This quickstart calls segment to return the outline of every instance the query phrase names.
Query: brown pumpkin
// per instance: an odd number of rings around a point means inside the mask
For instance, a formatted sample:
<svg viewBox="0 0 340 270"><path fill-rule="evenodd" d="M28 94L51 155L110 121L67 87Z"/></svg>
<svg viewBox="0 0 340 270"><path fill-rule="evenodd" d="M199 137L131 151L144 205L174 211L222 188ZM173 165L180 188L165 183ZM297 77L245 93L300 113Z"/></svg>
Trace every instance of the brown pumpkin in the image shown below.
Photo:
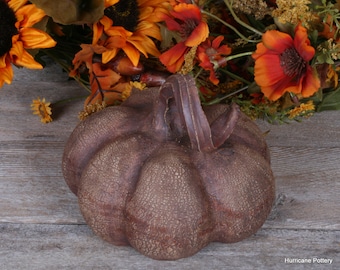
<svg viewBox="0 0 340 270"><path fill-rule="evenodd" d="M261 132L253 122L240 112L238 106L216 105L207 107L204 112L201 107L195 82L189 75L171 75L160 89L156 88L134 92L129 99L120 106L107 108L91 116L77 126L67 142L63 158L63 171L66 181L71 189L78 197L81 211L86 221L96 234L115 245L131 245L143 254L155 259L176 259L192 255L212 241L225 242L237 242L255 233L262 225L270 212L275 193L274 178L270 167L269 152Z"/></svg>

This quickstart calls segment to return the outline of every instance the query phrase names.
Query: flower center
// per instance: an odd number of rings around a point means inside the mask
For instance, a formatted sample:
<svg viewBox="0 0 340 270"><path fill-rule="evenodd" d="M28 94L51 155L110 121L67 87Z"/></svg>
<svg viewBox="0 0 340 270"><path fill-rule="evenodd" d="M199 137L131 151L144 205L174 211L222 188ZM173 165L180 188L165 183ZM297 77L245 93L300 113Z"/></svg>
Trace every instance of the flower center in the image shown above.
<svg viewBox="0 0 340 270"><path fill-rule="evenodd" d="M195 19L189 19L185 21L179 20L176 21L181 25L181 27L179 33L181 36L181 37L185 39L186 38L190 36L192 32L197 26L198 25Z"/></svg>
<svg viewBox="0 0 340 270"><path fill-rule="evenodd" d="M283 69L284 72L286 76L297 78L295 79L300 79L303 74L305 73L306 69L307 63L299 54L295 48L289 48L284 51L280 56L280 64Z"/></svg>
<svg viewBox="0 0 340 270"><path fill-rule="evenodd" d="M109 7L104 10L104 15L108 17L113 21L113 25L116 26L120 26L124 27L127 31L133 32L135 31L138 24L139 16L139 10L137 0L121 0L116 4Z"/></svg>
<svg viewBox="0 0 340 270"><path fill-rule="evenodd" d="M2 0L0 0L0 56L2 56L8 52L9 52L12 46L12 36L13 36L18 33L17 29L15 26L16 20L17 22L16 17L14 12L8 5L6 1Z"/></svg>

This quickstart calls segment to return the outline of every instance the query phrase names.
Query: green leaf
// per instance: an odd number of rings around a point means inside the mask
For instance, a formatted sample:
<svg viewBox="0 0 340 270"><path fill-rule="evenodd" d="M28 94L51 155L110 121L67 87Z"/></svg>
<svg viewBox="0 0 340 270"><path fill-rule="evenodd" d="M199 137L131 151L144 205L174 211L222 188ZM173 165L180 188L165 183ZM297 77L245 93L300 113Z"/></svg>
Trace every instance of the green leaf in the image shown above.
<svg viewBox="0 0 340 270"><path fill-rule="evenodd" d="M318 104L317 109L318 112L329 110L340 110L340 87L335 90L329 93L325 94L322 101Z"/></svg>

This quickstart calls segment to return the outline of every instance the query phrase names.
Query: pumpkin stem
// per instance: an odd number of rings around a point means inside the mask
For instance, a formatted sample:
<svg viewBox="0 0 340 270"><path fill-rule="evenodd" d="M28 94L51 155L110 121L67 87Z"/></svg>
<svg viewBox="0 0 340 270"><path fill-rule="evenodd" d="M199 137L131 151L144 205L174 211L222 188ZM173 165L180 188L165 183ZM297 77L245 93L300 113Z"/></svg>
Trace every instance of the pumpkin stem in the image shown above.
<svg viewBox="0 0 340 270"><path fill-rule="evenodd" d="M169 77L163 85L160 90L158 105L154 120L155 127L159 129L166 127L168 135L183 136L184 134L188 134L192 148L197 150L206 152L215 149L213 144L211 130L207 119L201 105L194 79L189 75L176 74Z"/></svg>
<svg viewBox="0 0 340 270"><path fill-rule="evenodd" d="M236 125L240 115L240 111L239 106L235 103L233 103L226 112L222 113L211 125L211 127L212 139L215 147L218 148L227 140L232 133Z"/></svg>

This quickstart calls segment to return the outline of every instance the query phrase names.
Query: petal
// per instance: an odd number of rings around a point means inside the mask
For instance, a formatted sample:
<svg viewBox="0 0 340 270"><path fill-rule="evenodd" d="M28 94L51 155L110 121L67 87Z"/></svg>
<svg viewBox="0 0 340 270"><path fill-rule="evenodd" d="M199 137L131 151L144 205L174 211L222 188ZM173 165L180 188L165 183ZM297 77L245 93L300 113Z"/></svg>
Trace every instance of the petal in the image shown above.
<svg viewBox="0 0 340 270"><path fill-rule="evenodd" d="M104 29L103 25L99 23L95 23L94 25L93 23L93 36L92 43L93 45L98 43L98 42L104 31Z"/></svg>
<svg viewBox="0 0 340 270"><path fill-rule="evenodd" d="M118 0L105 0L105 5L104 3L105 7L108 7L114 5L120 1Z"/></svg>
<svg viewBox="0 0 340 270"><path fill-rule="evenodd" d="M41 30L33 28L22 28L19 33L20 37L20 39L23 43L24 48L30 49L43 48L49 48L53 47L57 44L56 43L48 34Z"/></svg>
<svg viewBox="0 0 340 270"><path fill-rule="evenodd" d="M216 49L218 49L221 43L224 39L224 36L221 35L217 37L212 41L212 46L210 46Z"/></svg>
<svg viewBox="0 0 340 270"><path fill-rule="evenodd" d="M129 43L134 47L147 58L148 54L144 45L146 43L147 37L145 37L145 40L142 38L138 36L134 37L129 38L127 42Z"/></svg>
<svg viewBox="0 0 340 270"><path fill-rule="evenodd" d="M191 4L181 3L175 6L173 11L170 11L170 14L177 19L184 21L184 22L188 20L188 19L192 19L197 21L201 21L201 12L199 8L195 5Z"/></svg>
<svg viewBox="0 0 340 270"><path fill-rule="evenodd" d="M125 46L127 41L125 37L119 36L112 36L106 39L104 44L106 48L110 49L110 50L114 48L121 48Z"/></svg>
<svg viewBox="0 0 340 270"><path fill-rule="evenodd" d="M274 101L275 101L282 97L285 92L285 88L281 87L275 87L269 86L271 87L261 87L261 91L269 100Z"/></svg>
<svg viewBox="0 0 340 270"><path fill-rule="evenodd" d="M4 83L11 84L11 83L13 79L13 71L12 66L10 62L11 61L5 60L6 64L5 67L1 68L0 69L0 88L2 87Z"/></svg>
<svg viewBox="0 0 340 270"><path fill-rule="evenodd" d="M119 26L115 26L111 27L109 29L105 30L106 34L110 36L120 36L125 37L125 38L133 35L133 33L127 30L123 27Z"/></svg>
<svg viewBox="0 0 340 270"><path fill-rule="evenodd" d="M13 62L16 66L17 65L32 69L42 69L43 67L41 64L35 61L32 55L27 52L28 51L23 50L23 52L21 58L17 58L13 59Z"/></svg>
<svg viewBox="0 0 340 270"><path fill-rule="evenodd" d="M315 53L315 49L311 46L310 45L310 41L309 41L306 28L305 28L300 25L299 25L296 27L294 40L294 45L299 54L304 60L308 62L313 58Z"/></svg>
<svg viewBox="0 0 340 270"><path fill-rule="evenodd" d="M198 57L201 63L198 65L200 66L206 70L209 70L213 69L213 66L211 62L210 61L209 56L208 58L207 54L203 53L200 53L199 52Z"/></svg>
<svg viewBox="0 0 340 270"><path fill-rule="evenodd" d="M155 39L160 40L162 39L162 36L161 36L159 27L156 24L150 23L146 21L143 21L139 23L135 32L135 35L139 35L139 34L155 38Z"/></svg>
<svg viewBox="0 0 340 270"><path fill-rule="evenodd" d="M159 56L160 54L160 53L155 44L151 39L145 36L138 36L134 37L129 38L128 41L129 42L135 46L139 51L143 53L145 57L148 57L148 54L150 54L154 56Z"/></svg>
<svg viewBox="0 0 340 270"><path fill-rule="evenodd" d="M222 45L224 46L219 47L217 50L218 53L222 55L229 55L231 53L232 49L227 45Z"/></svg>
<svg viewBox="0 0 340 270"><path fill-rule="evenodd" d="M140 53L135 47L128 43L122 48L123 50L126 54L130 60L133 64L135 66L137 66L139 62L140 57Z"/></svg>
<svg viewBox="0 0 340 270"><path fill-rule="evenodd" d="M256 47L257 48L255 52L252 54L252 58L255 60L256 60L260 57L266 54L269 54L273 52L271 51L266 47L265 47L263 43L261 42L262 43L258 43Z"/></svg>
<svg viewBox="0 0 340 270"><path fill-rule="evenodd" d="M167 15L164 15L164 19L163 20L165 21L167 28L171 31L180 31L181 29L181 25L176 21L174 19Z"/></svg>
<svg viewBox="0 0 340 270"><path fill-rule="evenodd" d="M16 13L17 18L22 18L22 20L20 22L20 27L30 27L39 22L42 18L46 16L45 12L41 9L37 8L35 5L31 4L27 5L26 5L20 8Z"/></svg>
<svg viewBox="0 0 340 270"><path fill-rule="evenodd" d="M7 1L10 8L11 8L15 11L17 11L20 7L24 6L27 2L27 0L10 0L12 1Z"/></svg>
<svg viewBox="0 0 340 270"><path fill-rule="evenodd" d="M260 86L268 86L273 85L282 80L286 80L286 76L283 71L283 70L280 65L280 60L278 56L276 55L263 55L263 56L257 59L255 63L254 69L255 79L256 83Z"/></svg>
<svg viewBox="0 0 340 270"><path fill-rule="evenodd" d="M266 32L265 32L262 37L262 42L264 46L268 49L280 54L281 53L285 50L294 46L292 37L289 35L285 33L275 30L270 30Z"/></svg>
<svg viewBox="0 0 340 270"><path fill-rule="evenodd" d="M309 66L307 70L305 78L303 81L302 89L301 93L303 97L309 97L316 93L319 90L320 86L320 80L316 71L314 70Z"/></svg>
<svg viewBox="0 0 340 270"><path fill-rule="evenodd" d="M103 16L100 21L100 23L103 27L105 31L109 29L113 24L113 22L109 17L105 16Z"/></svg>
<svg viewBox="0 0 340 270"><path fill-rule="evenodd" d="M0 68L5 68L7 65L7 61L6 63L7 55L9 54L5 53L4 55L0 56Z"/></svg>
<svg viewBox="0 0 340 270"><path fill-rule="evenodd" d="M167 70L172 73L174 73L178 72L181 68L183 64L184 60L184 56L180 58L180 60L179 58L177 62L171 65L169 65L167 66Z"/></svg>
<svg viewBox="0 0 340 270"><path fill-rule="evenodd" d="M197 46L198 45L204 41L206 40L206 39L209 35L209 28L206 22L201 22L200 23L193 31L190 35L185 42L185 45L189 47Z"/></svg>
<svg viewBox="0 0 340 270"><path fill-rule="evenodd" d="M114 58L117 54L120 49L121 48L113 48L110 50L108 50L102 53L102 63L105 64Z"/></svg>
<svg viewBox="0 0 340 270"><path fill-rule="evenodd" d="M18 41L14 43L13 42L12 47L9 53L12 59L15 58L21 58L24 50L23 43L20 41Z"/></svg>
<svg viewBox="0 0 340 270"><path fill-rule="evenodd" d="M179 61L179 59L183 58L184 61L184 55L187 49L187 48L182 41L171 48L167 51L163 53L159 56L160 61L166 66L169 66L174 64Z"/></svg>
<svg viewBox="0 0 340 270"><path fill-rule="evenodd" d="M209 79L214 85L218 85L219 81L217 77L216 76L215 72L212 68L212 70L210 70L210 74Z"/></svg>
<svg viewBox="0 0 340 270"><path fill-rule="evenodd" d="M300 94L302 91L302 80L298 81L300 82L293 84L289 84L287 85L282 89L286 90L283 92L288 92L296 94Z"/></svg>

